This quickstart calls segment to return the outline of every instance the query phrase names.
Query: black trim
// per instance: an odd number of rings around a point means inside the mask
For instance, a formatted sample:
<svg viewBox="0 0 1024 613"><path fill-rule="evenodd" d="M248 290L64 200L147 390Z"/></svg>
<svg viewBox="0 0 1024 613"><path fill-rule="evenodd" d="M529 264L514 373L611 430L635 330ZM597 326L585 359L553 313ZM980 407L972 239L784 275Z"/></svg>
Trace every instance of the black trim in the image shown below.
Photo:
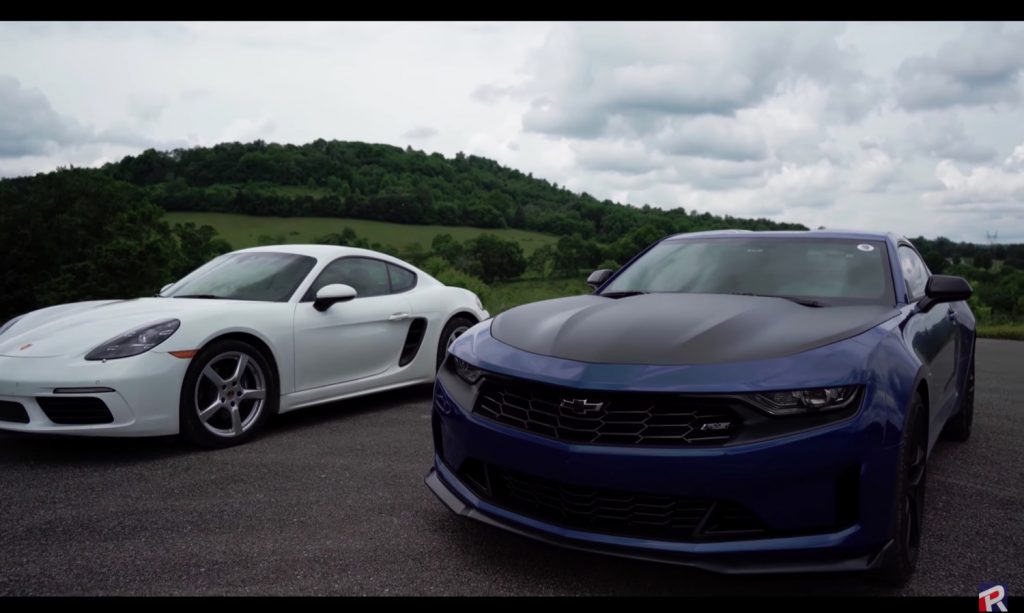
<svg viewBox="0 0 1024 613"><path fill-rule="evenodd" d="M859 385L847 405L839 409L780 416L770 414L753 400L756 391L749 394L610 391L566 387L486 372L475 386L462 383L472 391L472 401L463 407L471 408L474 416L538 436L570 443L598 446L675 448L686 447L726 447L779 438L830 426L853 419L859 412L865 396L863 386ZM609 414L609 408L620 407L610 418L576 416L552 402L563 398L584 398L603 405L599 415ZM623 420L654 424L645 431L662 430L665 437L626 435L621 428ZM493 392L495 388L514 397L507 410ZM697 430L709 422L729 423L724 430ZM521 406L524 402L530 406L528 411Z"/></svg>
<svg viewBox="0 0 1024 613"><path fill-rule="evenodd" d="M398 365L401 367L410 363L416 356L424 338L427 327L427 320L424 318L416 318L411 321L407 335L399 359Z"/></svg>
<svg viewBox="0 0 1024 613"><path fill-rule="evenodd" d="M63 387L53 389L53 394L80 394L103 393L108 393L115 392L114 389L107 387Z"/></svg>
<svg viewBox="0 0 1024 613"><path fill-rule="evenodd" d="M71 425L87 425L112 423L114 419L108 407L101 399L93 397L36 397L37 402L49 420L56 424Z"/></svg>
<svg viewBox="0 0 1024 613"><path fill-rule="evenodd" d="M507 469L467 457L457 475L481 498L515 513L567 528L614 535L680 542L727 541L776 537L766 524L741 504L725 500L695 499L638 492L576 486Z"/></svg>
<svg viewBox="0 0 1024 613"><path fill-rule="evenodd" d="M25 423L29 423L30 421L27 411L21 403L10 401L0 401L0 421L4 422Z"/></svg>
<svg viewBox="0 0 1024 613"><path fill-rule="evenodd" d="M313 289L319 279L331 265L341 260L348 259L362 259L382 262L385 266L388 282L388 293L371 296L361 296L357 295L355 299L368 298L390 295L397 295L411 291L418 286L419 279L419 275L405 267L381 258L361 255L345 255L334 259L324 266L314 279L299 302L302 303L313 302L315 299L315 294L311 294ZM413 274L415 280L412 286L405 290L398 292L394 292L392 288L391 277L389 266L392 266Z"/></svg>
<svg viewBox="0 0 1024 613"><path fill-rule="evenodd" d="M466 502L441 478L436 467L430 470L424 480L426 485L449 510L456 514L536 541L580 551L610 555L630 559L674 564L730 574L861 571L877 567L884 558L884 554L892 547L892 540L887 542L875 552L859 555L837 551L832 555L816 555L812 552L800 552L780 554L772 552L769 557L752 555L748 552L742 555L714 554L707 555L678 553L603 544L595 541L586 541L556 536L486 514L473 506L474 502Z"/></svg>
<svg viewBox="0 0 1024 613"><path fill-rule="evenodd" d="M836 481L836 522L838 526L844 527L856 524L860 516L860 465L852 465L842 471Z"/></svg>

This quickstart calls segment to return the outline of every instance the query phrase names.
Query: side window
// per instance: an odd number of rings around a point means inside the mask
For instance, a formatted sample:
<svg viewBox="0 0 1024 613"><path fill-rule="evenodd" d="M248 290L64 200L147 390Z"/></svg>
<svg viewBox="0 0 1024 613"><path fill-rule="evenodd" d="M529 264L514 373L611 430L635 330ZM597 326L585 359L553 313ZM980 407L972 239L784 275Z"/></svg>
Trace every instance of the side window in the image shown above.
<svg viewBox="0 0 1024 613"><path fill-rule="evenodd" d="M410 271L388 263L387 267L390 279L391 289L392 293L398 293L410 290L416 285L417 279L416 275Z"/></svg>
<svg viewBox="0 0 1024 613"><path fill-rule="evenodd" d="M351 257L339 259L329 264L321 273L304 296L303 301L313 301L316 294L322 287L332 284L345 284L354 288L357 293L357 299L362 298L390 294L390 289L387 265L382 261L364 258Z"/></svg>
<svg viewBox="0 0 1024 613"><path fill-rule="evenodd" d="M917 253L912 249L905 246L900 246L898 252L904 278L907 284L911 300L915 300L924 296L926 284L929 278L930 274L925 264Z"/></svg>

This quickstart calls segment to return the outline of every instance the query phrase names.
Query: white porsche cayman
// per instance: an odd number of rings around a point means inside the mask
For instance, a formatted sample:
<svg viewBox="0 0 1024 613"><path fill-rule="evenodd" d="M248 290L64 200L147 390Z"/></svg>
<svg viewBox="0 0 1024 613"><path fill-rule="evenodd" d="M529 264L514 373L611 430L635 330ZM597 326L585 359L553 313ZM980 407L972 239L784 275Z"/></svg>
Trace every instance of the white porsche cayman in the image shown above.
<svg viewBox="0 0 1024 613"><path fill-rule="evenodd" d="M150 298L82 302L45 308L17 317L0 327L0 429L21 432L108 436L184 435L197 444L219 448L251 439L271 415L343 398L432 381L449 344L466 329L489 316L474 293L446 285L400 259L369 250L323 245L286 245L247 249L221 255Z"/></svg>

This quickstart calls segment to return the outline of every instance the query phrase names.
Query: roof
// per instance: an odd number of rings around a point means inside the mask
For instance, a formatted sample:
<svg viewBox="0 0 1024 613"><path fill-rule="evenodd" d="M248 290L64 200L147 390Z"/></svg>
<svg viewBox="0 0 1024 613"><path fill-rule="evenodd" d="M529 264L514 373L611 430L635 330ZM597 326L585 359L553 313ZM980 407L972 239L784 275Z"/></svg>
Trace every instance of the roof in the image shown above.
<svg viewBox="0 0 1024 613"><path fill-rule="evenodd" d="M729 229L687 233L674 234L668 239L678 239L694 237L713 238L735 237L739 235L755 235L759 238L821 238L844 239L879 240L899 241L901 237L893 233L850 230L820 230L798 231L759 231L755 232L744 230Z"/></svg>
<svg viewBox="0 0 1024 613"><path fill-rule="evenodd" d="M238 250L240 252L272 252L311 256L319 259L328 258L332 259L344 256L359 255L375 257L386 259L397 259L392 256L375 251L359 248L320 244L282 244L280 245L270 245L254 247Z"/></svg>
<svg viewBox="0 0 1024 613"><path fill-rule="evenodd" d="M333 245L315 244L282 244L253 247L234 251L233 253L258 252L274 252L308 256L317 258L320 264L325 264L340 257L351 256L360 256L373 258L398 265L404 268L417 272L420 276L421 283L428 284L443 284L425 271L399 258L377 251L366 249Z"/></svg>

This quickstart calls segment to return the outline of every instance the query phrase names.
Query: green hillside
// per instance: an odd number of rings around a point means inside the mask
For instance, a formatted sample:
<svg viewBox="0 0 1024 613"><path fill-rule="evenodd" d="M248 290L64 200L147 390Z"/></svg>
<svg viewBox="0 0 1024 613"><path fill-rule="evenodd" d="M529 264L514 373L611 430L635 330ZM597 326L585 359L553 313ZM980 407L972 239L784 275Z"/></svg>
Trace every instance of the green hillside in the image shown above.
<svg viewBox="0 0 1024 613"><path fill-rule="evenodd" d="M401 224L348 218L314 217L262 217L238 214L191 212L169 212L164 217L170 224L192 222L198 226L210 224L235 250L260 244L260 236L279 238L282 234L286 243L312 243L318 238L331 233L340 233L346 227L352 228L361 238L401 248L417 242L428 249L435 235L447 233L457 240L463 241L475 238L483 232L495 234L504 239L518 241L526 255L530 255L540 246L557 243L557 237L536 232L517 229L483 229L459 226Z"/></svg>

